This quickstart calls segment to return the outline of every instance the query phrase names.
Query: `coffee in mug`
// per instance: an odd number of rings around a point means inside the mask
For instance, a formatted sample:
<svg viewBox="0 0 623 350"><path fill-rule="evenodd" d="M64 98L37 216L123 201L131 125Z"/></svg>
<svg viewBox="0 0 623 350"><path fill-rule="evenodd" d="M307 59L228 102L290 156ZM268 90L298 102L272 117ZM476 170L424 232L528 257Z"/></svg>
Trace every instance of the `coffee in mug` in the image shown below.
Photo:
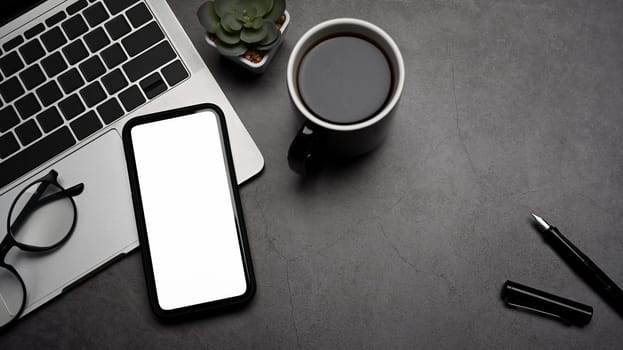
<svg viewBox="0 0 623 350"><path fill-rule="evenodd" d="M299 68L297 81L300 94L303 102L310 111L319 118L331 123L340 124L353 124L366 120L378 113L386 103L390 94L392 82L392 74L390 65L383 51L373 43L363 38L352 35L339 35L320 42L313 47L303 56Z"/></svg>
<svg viewBox="0 0 623 350"><path fill-rule="evenodd" d="M288 153L288 162L291 169L300 174L304 175L317 169L323 158L347 157L360 155L377 147L385 137L399 101L404 86L405 74L404 62L398 46L386 32L370 22L351 18L339 18L322 22L306 32L295 45L288 61L287 80L289 95L299 114L305 121L290 147Z"/></svg>

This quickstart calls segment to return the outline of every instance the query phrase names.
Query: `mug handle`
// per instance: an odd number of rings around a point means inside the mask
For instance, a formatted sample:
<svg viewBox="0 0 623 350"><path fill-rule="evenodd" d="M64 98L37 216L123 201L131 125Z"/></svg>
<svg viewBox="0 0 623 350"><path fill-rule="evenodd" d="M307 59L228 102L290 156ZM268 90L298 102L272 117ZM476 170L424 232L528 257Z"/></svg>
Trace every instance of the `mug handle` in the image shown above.
<svg viewBox="0 0 623 350"><path fill-rule="evenodd" d="M290 168L297 173L303 176L305 176L318 170L320 154L319 150L318 141L319 136L317 130L316 132L310 122L305 122L295 137L290 146L288 153L288 163Z"/></svg>

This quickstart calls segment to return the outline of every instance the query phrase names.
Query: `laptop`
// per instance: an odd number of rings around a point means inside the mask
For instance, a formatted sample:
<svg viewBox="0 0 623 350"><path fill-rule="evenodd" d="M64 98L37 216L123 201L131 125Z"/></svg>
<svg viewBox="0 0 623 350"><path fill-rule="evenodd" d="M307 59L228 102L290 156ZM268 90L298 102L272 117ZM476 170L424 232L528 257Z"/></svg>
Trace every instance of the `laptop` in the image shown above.
<svg viewBox="0 0 623 350"><path fill-rule="evenodd" d="M134 116L205 102L215 103L224 111L231 143L237 180L240 184L261 171L264 163L259 150L167 4L164 0L21 0L1 2L0 9L0 221L4 225L12 201L25 186L54 169L62 186L84 183L84 192L75 198L78 215L76 228L70 239L58 249L48 254L28 254L12 248L5 260L17 269L26 284L27 296L24 316L138 246L138 241L120 133L125 123ZM13 312L0 304L0 314Z"/></svg>

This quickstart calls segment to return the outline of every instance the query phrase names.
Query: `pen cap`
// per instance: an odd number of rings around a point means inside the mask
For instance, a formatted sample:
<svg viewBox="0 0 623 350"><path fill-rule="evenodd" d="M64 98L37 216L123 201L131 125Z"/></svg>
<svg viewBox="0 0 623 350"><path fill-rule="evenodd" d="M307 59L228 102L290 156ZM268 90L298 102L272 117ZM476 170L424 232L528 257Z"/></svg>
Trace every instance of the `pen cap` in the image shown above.
<svg viewBox="0 0 623 350"><path fill-rule="evenodd" d="M579 326L583 326L589 323L592 317L593 311L593 307L542 291L510 281L506 281L503 286L501 295L504 302L510 307L535 313L545 316L555 318L567 324Z"/></svg>

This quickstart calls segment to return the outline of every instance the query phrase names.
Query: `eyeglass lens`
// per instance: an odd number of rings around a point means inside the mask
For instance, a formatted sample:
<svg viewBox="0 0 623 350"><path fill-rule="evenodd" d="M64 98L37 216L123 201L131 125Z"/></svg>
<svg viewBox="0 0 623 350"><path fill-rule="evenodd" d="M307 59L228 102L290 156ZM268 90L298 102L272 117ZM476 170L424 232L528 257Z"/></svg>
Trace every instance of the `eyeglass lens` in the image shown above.
<svg viewBox="0 0 623 350"><path fill-rule="evenodd" d="M15 241L27 245L42 248L52 247L60 242L69 234L74 223L74 208L72 200L63 191L60 187L52 183L38 182L30 186L15 200L15 204L9 218L12 227L11 232ZM30 199L40 191L42 184L45 189L37 200L33 201Z"/></svg>
<svg viewBox="0 0 623 350"><path fill-rule="evenodd" d="M0 327L1 327L8 323L16 317L24 301L24 293L20 282L17 276L6 268L0 266Z"/></svg>
<svg viewBox="0 0 623 350"><path fill-rule="evenodd" d="M9 214L7 223L10 228L7 234L11 235L23 250L42 250L54 247L70 235L75 221L75 209L73 201L60 186L48 181L38 181L29 186L15 199L13 207ZM7 267L0 266L0 328L16 318L25 301L25 294L24 287L17 275Z"/></svg>

